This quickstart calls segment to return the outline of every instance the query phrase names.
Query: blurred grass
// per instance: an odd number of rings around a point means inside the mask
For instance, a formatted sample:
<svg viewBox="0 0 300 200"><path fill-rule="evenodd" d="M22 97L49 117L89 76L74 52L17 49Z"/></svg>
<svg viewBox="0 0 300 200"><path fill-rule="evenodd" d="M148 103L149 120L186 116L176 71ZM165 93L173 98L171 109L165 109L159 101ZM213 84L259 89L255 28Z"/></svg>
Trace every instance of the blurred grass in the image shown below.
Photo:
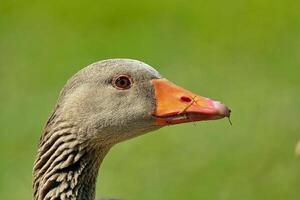
<svg viewBox="0 0 300 200"><path fill-rule="evenodd" d="M0 92L0 189L1 199L31 199L31 173L38 139L43 125L56 100L59 91L69 77L83 67L97 60L119 57L127 57L141 60L153 66L169 79L200 94L221 100L232 108L233 127L226 120L169 127L118 145L112 150L101 167L97 188L97 195L119 197L126 199L174 199L263 200L267 199L286 200L299 200L300 170L299 161L293 155L295 145L300 136L299 116L300 112L300 67L300 2L295 0L276 0L182 1L178 0L156 1L119 0L109 1L42 1L14 1L2 0L0 4Z"/></svg>

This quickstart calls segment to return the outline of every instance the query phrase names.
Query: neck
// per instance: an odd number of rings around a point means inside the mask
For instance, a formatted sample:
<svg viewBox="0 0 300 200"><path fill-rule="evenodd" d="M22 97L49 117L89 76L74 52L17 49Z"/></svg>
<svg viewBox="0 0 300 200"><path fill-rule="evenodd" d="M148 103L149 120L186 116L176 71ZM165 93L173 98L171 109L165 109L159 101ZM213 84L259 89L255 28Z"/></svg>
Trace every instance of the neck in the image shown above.
<svg viewBox="0 0 300 200"><path fill-rule="evenodd" d="M34 194L34 200L50 200L54 199L85 200L95 200L95 190L96 180L99 168L102 161L109 149L108 147L93 147L93 145L89 145L85 142L78 139L78 129L74 126L63 121L52 122L49 120L44 130L44 132L40 140L38 153L34 168L34 180L33 184Z"/></svg>

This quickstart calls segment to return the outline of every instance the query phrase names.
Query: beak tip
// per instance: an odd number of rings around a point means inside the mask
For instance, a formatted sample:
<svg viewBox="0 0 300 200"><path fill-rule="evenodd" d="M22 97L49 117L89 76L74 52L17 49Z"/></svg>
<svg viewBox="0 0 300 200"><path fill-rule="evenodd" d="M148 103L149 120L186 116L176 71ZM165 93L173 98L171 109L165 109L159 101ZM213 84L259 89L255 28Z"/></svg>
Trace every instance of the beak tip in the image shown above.
<svg viewBox="0 0 300 200"><path fill-rule="evenodd" d="M230 117L231 112L231 108L230 110L229 108L225 106L226 109L225 114L226 117Z"/></svg>
<svg viewBox="0 0 300 200"><path fill-rule="evenodd" d="M216 101L213 103L215 108L218 110L220 115L224 117L230 117L231 111L231 109L230 109L222 103L218 101Z"/></svg>

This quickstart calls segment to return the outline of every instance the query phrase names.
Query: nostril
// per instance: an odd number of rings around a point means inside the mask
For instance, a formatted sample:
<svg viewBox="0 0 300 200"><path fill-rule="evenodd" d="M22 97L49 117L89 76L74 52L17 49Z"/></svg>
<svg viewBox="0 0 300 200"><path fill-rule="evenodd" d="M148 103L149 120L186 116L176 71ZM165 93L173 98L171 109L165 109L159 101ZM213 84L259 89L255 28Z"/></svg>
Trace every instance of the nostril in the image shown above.
<svg viewBox="0 0 300 200"><path fill-rule="evenodd" d="M192 101L192 99L188 97L184 96L182 96L181 99L181 101L186 102L188 103Z"/></svg>

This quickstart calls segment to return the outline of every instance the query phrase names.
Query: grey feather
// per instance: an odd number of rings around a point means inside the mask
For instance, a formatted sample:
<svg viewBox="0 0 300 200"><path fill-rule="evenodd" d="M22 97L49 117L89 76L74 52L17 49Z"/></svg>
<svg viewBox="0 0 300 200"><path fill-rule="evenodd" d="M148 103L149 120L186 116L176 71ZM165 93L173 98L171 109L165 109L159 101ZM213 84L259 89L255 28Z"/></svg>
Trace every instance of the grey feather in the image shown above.
<svg viewBox="0 0 300 200"><path fill-rule="evenodd" d="M112 59L94 63L81 70L72 77L66 84L61 92L54 110L50 116L43 130L39 143L37 157L34 166L33 175L34 179L33 184L34 195L34 200L95 200L95 184L101 162L112 146L120 142L156 129L161 127L153 125L153 118L150 114L155 107L154 90L149 80L161 78L158 72L151 67L139 61L127 59ZM114 77L119 74L125 74L130 76L135 81L131 89L121 91L113 87L111 83ZM111 200L113 199L107 198L101 200Z"/></svg>

